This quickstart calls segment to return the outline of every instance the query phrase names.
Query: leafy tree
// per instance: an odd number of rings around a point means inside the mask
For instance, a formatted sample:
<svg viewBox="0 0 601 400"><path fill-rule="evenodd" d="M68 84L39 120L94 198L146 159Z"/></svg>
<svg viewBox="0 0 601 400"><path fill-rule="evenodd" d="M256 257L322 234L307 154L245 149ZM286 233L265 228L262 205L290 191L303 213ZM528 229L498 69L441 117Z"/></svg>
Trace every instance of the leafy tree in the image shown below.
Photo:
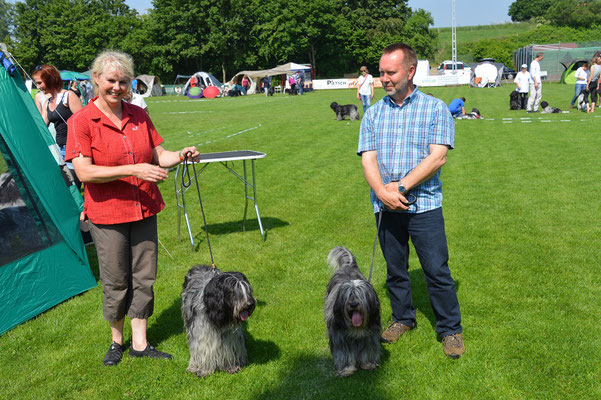
<svg viewBox="0 0 601 400"><path fill-rule="evenodd" d="M73 69L78 70L87 69L97 54L103 49L122 49L122 45L134 27L138 25L136 12L128 7L123 0L27 0L15 3L15 48L13 52L25 68L32 69L35 64L50 63L61 69Z"/></svg>
<svg viewBox="0 0 601 400"><path fill-rule="evenodd" d="M588 27L597 24L601 24L601 1L562 0L557 0L548 10L546 14L547 19L554 25L576 27Z"/></svg>
<svg viewBox="0 0 601 400"><path fill-rule="evenodd" d="M510 6L507 14L511 17L512 21L526 21L538 17L543 17L548 9L555 1L549 0L515 0Z"/></svg>
<svg viewBox="0 0 601 400"><path fill-rule="evenodd" d="M0 41L9 41L10 35L12 30L14 13L14 6L10 3L5 0L0 0Z"/></svg>

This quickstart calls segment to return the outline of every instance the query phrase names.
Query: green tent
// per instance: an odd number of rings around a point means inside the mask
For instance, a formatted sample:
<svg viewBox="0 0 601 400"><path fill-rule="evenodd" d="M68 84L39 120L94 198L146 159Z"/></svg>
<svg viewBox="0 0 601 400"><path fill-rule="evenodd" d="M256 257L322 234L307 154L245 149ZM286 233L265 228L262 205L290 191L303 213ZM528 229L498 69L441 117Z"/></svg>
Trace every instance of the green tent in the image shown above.
<svg viewBox="0 0 601 400"><path fill-rule="evenodd" d="M89 75L85 73L81 73L67 70L61 70L60 73L61 79L64 81L85 80L89 80L90 76Z"/></svg>
<svg viewBox="0 0 601 400"><path fill-rule="evenodd" d="M79 218L82 201L79 193L73 185L68 188L51 149L56 146L20 76L15 71L11 77L0 63L0 334L60 303L97 285L90 269L86 252L81 236Z"/></svg>
<svg viewBox="0 0 601 400"><path fill-rule="evenodd" d="M560 83L569 84L576 84L576 79L574 75L577 69L581 67L585 62L588 62L588 60L580 59L582 60L574 60L567 66L565 70L562 74L560 81Z"/></svg>

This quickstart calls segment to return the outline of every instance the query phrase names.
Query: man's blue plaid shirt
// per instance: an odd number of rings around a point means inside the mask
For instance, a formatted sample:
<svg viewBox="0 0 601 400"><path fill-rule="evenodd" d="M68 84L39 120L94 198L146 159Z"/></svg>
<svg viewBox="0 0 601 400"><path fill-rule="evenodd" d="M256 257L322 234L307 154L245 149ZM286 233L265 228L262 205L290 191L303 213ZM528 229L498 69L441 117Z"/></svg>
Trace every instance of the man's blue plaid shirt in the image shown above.
<svg viewBox="0 0 601 400"><path fill-rule="evenodd" d="M445 103L431 96L423 94L416 87L411 95L399 106L388 96L379 101L367 110L362 120L357 153L359 155L366 151L376 150L378 167L384 184L394 181L399 181L416 167L430 153L429 144L447 145L451 150L454 146L454 121ZM429 179L409 191L417 197L417 201L405 213L421 213L442 207L442 183L440 179L440 169ZM372 190L371 199L375 213L384 207Z"/></svg>

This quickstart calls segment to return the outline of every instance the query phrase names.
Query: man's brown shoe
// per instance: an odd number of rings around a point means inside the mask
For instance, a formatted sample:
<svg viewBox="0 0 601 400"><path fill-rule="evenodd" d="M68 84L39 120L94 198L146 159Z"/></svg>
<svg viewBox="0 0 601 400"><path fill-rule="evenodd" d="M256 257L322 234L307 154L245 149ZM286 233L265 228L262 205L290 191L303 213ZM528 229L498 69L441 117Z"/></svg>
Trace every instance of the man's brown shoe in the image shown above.
<svg viewBox="0 0 601 400"><path fill-rule="evenodd" d="M445 336L442 340L443 346L443 350L446 356L456 359L463 355L465 351L465 347L463 341L462 334L462 333Z"/></svg>
<svg viewBox="0 0 601 400"><path fill-rule="evenodd" d="M398 322L394 322L381 334L381 341L387 343L393 343L397 341L400 337L402 335L413 328Z"/></svg>

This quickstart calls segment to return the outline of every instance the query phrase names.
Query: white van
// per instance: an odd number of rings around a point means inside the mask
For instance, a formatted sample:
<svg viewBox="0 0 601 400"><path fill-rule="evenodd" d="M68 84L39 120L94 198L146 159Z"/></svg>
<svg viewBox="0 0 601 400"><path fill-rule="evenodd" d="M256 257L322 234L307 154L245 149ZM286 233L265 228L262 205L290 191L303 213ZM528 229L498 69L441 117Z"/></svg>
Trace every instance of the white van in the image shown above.
<svg viewBox="0 0 601 400"><path fill-rule="evenodd" d="M453 70L453 61L449 60L445 60L439 65L438 70L439 75L447 75L458 74L460 75L471 74L471 68L462 62L460 61L456 61L456 71Z"/></svg>

